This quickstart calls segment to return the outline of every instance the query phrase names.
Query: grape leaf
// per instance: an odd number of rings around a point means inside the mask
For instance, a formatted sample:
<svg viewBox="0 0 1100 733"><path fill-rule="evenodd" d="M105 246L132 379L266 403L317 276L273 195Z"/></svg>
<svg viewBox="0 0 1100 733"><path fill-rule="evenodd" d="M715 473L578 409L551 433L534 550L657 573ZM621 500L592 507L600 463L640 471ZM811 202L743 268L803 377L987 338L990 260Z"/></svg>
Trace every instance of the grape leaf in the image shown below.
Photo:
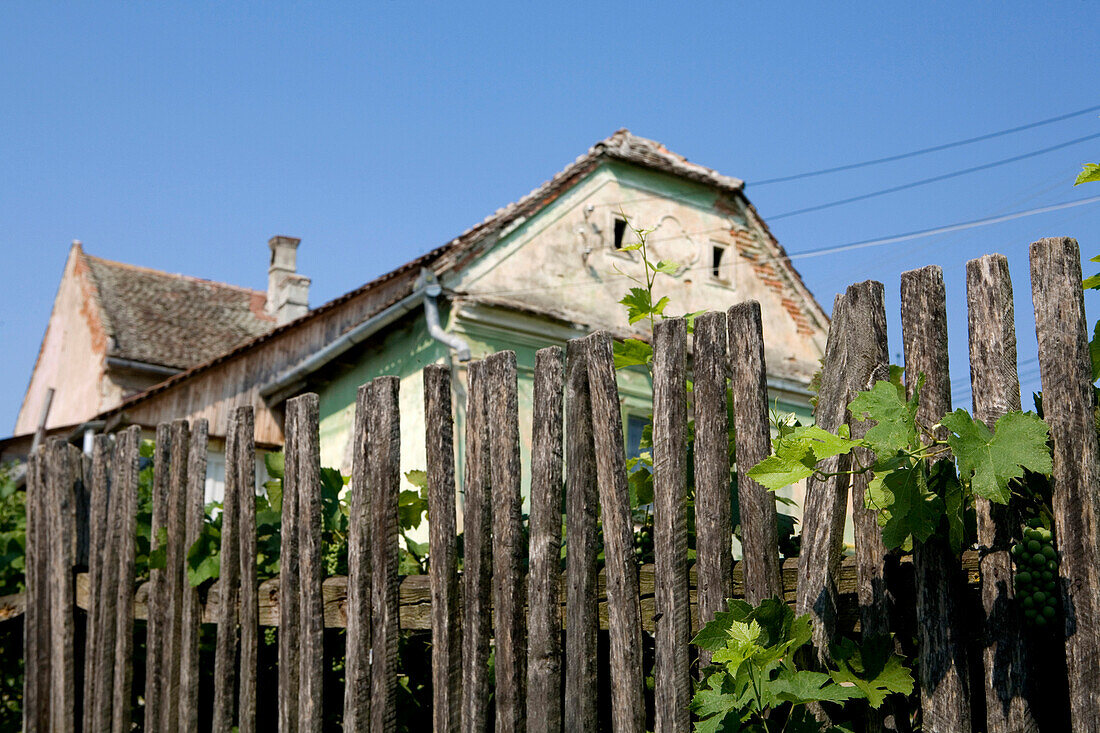
<svg viewBox="0 0 1100 733"><path fill-rule="evenodd" d="M614 364L616 369L620 369L631 366L645 366L651 361L653 352L651 345L638 339L628 338L621 342L613 343Z"/></svg>
<svg viewBox="0 0 1100 733"><path fill-rule="evenodd" d="M944 504L944 513L947 519L949 544L953 552L958 556L963 547L965 535L965 520L966 498L961 484L958 479L954 465L950 460L940 460L932 466L928 480L930 491L943 498Z"/></svg>
<svg viewBox="0 0 1100 733"><path fill-rule="evenodd" d="M816 701L842 702L852 698L861 698L865 696L862 690L855 686L843 686L835 683L827 673L800 670L792 673L782 674L776 679L769 682L770 692L777 700L797 704L804 704Z"/></svg>
<svg viewBox="0 0 1100 733"><path fill-rule="evenodd" d="M770 490L777 490L813 475L817 463L827 458L850 452L852 448L863 445L863 441L850 440L847 425L842 425L837 436L815 426L801 426L783 429L778 437L773 440L774 454L754 466L747 472L748 476Z"/></svg>
<svg viewBox="0 0 1100 733"><path fill-rule="evenodd" d="M1089 182L1100 182L1100 164L1084 164L1083 169L1079 174L1075 181L1074 186Z"/></svg>
<svg viewBox="0 0 1100 733"><path fill-rule="evenodd" d="M654 271L667 274L674 274L682 267L678 263L666 260L662 260L651 266Z"/></svg>
<svg viewBox="0 0 1100 733"><path fill-rule="evenodd" d="M773 455L756 464L747 472L747 476L766 488L770 490L778 490L809 477L814 474L814 463L812 459L812 453L807 450L803 457L799 458L786 455Z"/></svg>
<svg viewBox="0 0 1100 733"><path fill-rule="evenodd" d="M921 383L920 379L912 400L906 401L895 385L887 381L879 381L869 390L860 392L849 404L849 408L854 418L860 421L870 419L877 423L866 432L864 439L874 452L877 458L884 459L914 445L917 441L917 431L915 420L918 404L917 398Z"/></svg>
<svg viewBox="0 0 1100 733"><path fill-rule="evenodd" d="M629 290L629 292L618 302L627 308L629 324L633 324L640 320L649 316L654 312L654 304L652 303L650 291L645 288L635 287Z"/></svg>
<svg viewBox="0 0 1100 733"><path fill-rule="evenodd" d="M1090 359L1092 368L1092 377L1094 384L1100 377L1100 320L1098 320L1094 326L1094 331L1092 339L1089 342ZM1100 287L1100 275L1097 275L1097 286Z"/></svg>
<svg viewBox="0 0 1100 733"><path fill-rule="evenodd" d="M943 417L941 423L952 432L947 441L955 455L961 478L969 483L971 490L975 495L1000 504L1007 504L1010 496L1008 485L1013 478L1023 478L1024 469L1048 476L1052 470L1051 454L1048 446L1049 428L1035 413L1008 412L998 420L992 433L984 423L973 419L965 410L959 409Z"/></svg>
<svg viewBox="0 0 1100 733"><path fill-rule="evenodd" d="M882 529L882 538L886 547L890 549L902 546L910 535L922 542L935 532L944 509L943 500L928 488L919 465L903 465L890 472L878 474L868 487L867 500L868 507L879 509L878 521Z"/></svg>
<svg viewBox="0 0 1100 733"><path fill-rule="evenodd" d="M858 645L852 640L845 638L831 648L838 669L829 673L833 680L842 685L853 685L863 692L872 708L879 708L889 693L911 694L914 684L910 671L904 666L900 657L893 653L893 640L887 636L867 640Z"/></svg>

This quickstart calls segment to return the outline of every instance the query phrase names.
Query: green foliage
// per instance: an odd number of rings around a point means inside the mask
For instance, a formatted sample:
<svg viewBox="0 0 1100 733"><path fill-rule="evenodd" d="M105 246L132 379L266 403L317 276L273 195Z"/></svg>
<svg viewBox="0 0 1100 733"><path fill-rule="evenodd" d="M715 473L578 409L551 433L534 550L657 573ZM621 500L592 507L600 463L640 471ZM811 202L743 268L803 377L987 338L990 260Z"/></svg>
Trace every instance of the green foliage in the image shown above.
<svg viewBox="0 0 1100 733"><path fill-rule="evenodd" d="M874 421L862 439L852 439L844 425L836 436L815 427L782 427L773 442L774 454L749 470L748 475L772 491L811 476L829 477L817 467L824 458L851 453L854 448L868 448L874 456L872 464L864 467L852 456L852 467L842 473L872 473L865 497L866 505L877 511L884 543L889 548L905 547L912 541L923 542L942 530L956 553L965 546L970 514L976 497L1007 505L1012 489L1028 473L1049 474L1052 468L1047 426L1035 413L1011 412L999 419L993 431L961 409L944 417L940 424L950 432L945 441L937 439L926 445L921 438L936 426L920 426L916 419L924 375L919 376L913 396L907 400L900 382L900 370L893 369L890 381L882 380L853 398L848 408L858 421Z"/></svg>
<svg viewBox="0 0 1100 733"><path fill-rule="evenodd" d="M1100 164L1084 164L1083 169L1078 175L1075 181L1074 186L1091 182L1100 182Z"/></svg>
<svg viewBox="0 0 1100 733"><path fill-rule="evenodd" d="M914 681L900 659L890 652L891 639L861 647L846 639L837 649L839 668L825 672L797 668L797 652L811 641L810 615L798 616L780 599L769 599L754 607L742 600L728 600L728 611L718 613L691 642L712 653L712 666L707 668L692 700L692 709L699 719L695 726L696 733L712 731L803 731L821 733L824 729L805 708L812 703L843 704L852 699L867 699L870 706L878 708L888 692L911 693ZM834 727L828 731L845 730Z"/></svg>
<svg viewBox="0 0 1100 733"><path fill-rule="evenodd" d="M26 509L25 505L26 491L17 488L14 474L15 463L0 464L0 595L14 594L24 590Z"/></svg>

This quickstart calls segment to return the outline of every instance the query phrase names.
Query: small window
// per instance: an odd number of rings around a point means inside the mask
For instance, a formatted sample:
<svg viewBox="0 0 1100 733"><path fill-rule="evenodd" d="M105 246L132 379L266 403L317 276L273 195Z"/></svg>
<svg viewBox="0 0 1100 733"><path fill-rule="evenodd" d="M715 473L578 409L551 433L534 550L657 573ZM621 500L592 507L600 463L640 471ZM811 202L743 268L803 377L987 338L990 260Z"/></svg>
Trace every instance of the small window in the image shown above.
<svg viewBox="0 0 1100 733"><path fill-rule="evenodd" d="M712 243L712 259L711 272L713 279L723 281L728 279L723 271L723 260L726 253L726 246Z"/></svg>
<svg viewBox="0 0 1100 733"><path fill-rule="evenodd" d="M618 250L622 249L627 225L626 221L622 219L616 218L614 220L614 249Z"/></svg>
<svg viewBox="0 0 1100 733"><path fill-rule="evenodd" d="M644 429L649 425L649 421L643 417L638 415L628 414L626 421L626 455L627 459L638 457L642 453L641 442Z"/></svg>

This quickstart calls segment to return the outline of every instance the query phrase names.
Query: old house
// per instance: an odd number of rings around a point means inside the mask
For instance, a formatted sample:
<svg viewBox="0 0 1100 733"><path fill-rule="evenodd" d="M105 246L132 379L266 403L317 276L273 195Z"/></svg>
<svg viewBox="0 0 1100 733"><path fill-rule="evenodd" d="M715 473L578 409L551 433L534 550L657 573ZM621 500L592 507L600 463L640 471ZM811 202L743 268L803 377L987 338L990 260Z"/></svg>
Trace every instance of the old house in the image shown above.
<svg viewBox="0 0 1100 733"><path fill-rule="evenodd" d="M530 435L531 381L535 350L602 328L622 337L637 333L618 302L642 270L638 253L625 248L634 240L631 226L650 229L651 258L676 262L675 272L658 280L657 295L670 297L669 313L722 309L745 299L759 300L763 311L769 391L780 408L809 418L808 386L825 347L827 318L744 193L743 182L688 161L655 142L622 130L598 143L546 183L440 247L323 305L306 310L307 281L294 271L295 239L272 238L272 284L267 294L95 260L74 246L15 434L33 433L46 388L56 388L58 404L50 413L50 426L71 426L94 419L102 425L139 424L148 428L173 417L209 418L213 437L224 435L228 410L239 405L255 406L258 445L270 448L282 444L282 407L288 397L310 390L320 394L322 464L347 469L356 387L377 375L394 374L401 378L402 468L424 467L421 369L429 363L450 363L456 392L456 440L464 435L462 400L466 361L503 349L516 350L520 372L521 426L526 451ZM619 375L627 440L635 446L650 407L650 384L642 370L626 370ZM218 324L194 338L172 328L176 318ZM139 275L155 284L146 295L133 296L118 282ZM171 305L177 297L206 312L179 314ZM196 294L180 295L165 283L170 281Z"/></svg>

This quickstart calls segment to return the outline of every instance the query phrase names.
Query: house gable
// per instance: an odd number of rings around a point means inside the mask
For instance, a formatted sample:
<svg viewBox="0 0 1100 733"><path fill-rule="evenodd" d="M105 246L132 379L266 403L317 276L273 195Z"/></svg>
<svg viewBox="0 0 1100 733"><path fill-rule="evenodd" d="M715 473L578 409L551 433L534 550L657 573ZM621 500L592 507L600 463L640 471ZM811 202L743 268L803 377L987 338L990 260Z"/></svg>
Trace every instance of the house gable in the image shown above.
<svg viewBox="0 0 1100 733"><path fill-rule="evenodd" d="M630 227L650 229L647 248L650 261L666 260L678 265L674 274L658 276L654 297L669 297L669 314L724 309L749 298L761 302L769 375L805 386L816 370L825 345L827 321L819 306L801 283L743 195L614 159L597 166L572 188L529 219L518 223L443 280L460 301L467 300L534 310L593 329L607 329L623 335L633 332L619 299L644 276L640 253L616 247L636 240Z"/></svg>

